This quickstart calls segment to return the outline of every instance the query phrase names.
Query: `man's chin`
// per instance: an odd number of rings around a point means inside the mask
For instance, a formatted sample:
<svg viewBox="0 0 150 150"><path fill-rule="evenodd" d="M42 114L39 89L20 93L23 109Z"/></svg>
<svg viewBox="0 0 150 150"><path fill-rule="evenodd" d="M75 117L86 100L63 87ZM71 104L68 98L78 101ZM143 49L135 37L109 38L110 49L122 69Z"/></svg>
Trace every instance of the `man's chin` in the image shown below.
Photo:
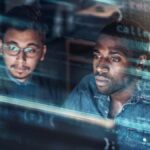
<svg viewBox="0 0 150 150"><path fill-rule="evenodd" d="M108 87L104 86L97 86L98 91L103 94L106 95L110 95L111 93L110 89Z"/></svg>
<svg viewBox="0 0 150 150"><path fill-rule="evenodd" d="M24 81L26 81L29 77L31 75L27 74L20 74L22 75L15 74L11 74L11 76L17 80Z"/></svg>

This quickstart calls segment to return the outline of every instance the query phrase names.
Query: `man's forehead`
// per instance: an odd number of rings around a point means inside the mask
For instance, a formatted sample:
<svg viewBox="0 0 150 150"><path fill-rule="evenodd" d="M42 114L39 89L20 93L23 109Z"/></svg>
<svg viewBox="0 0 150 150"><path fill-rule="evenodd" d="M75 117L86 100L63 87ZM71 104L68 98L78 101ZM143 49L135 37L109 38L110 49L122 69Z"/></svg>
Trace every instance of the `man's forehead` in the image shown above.
<svg viewBox="0 0 150 150"><path fill-rule="evenodd" d="M149 51L150 44L148 43L150 42L144 42L130 39L122 37L120 37L109 35L102 34L99 38L96 44L95 48L104 47L112 48L116 49L120 50L119 49L123 50L132 51L141 51L145 52Z"/></svg>
<svg viewBox="0 0 150 150"><path fill-rule="evenodd" d="M41 39L41 37L38 31L37 31L30 29L20 30L15 28L11 28L7 30L4 36L3 40L14 39L20 39L18 40L27 39L31 40L36 39Z"/></svg>
<svg viewBox="0 0 150 150"><path fill-rule="evenodd" d="M112 36L108 35L101 35L95 46L95 48L109 48L111 50L115 50L116 48L117 51L121 48L125 50L128 49L128 43L126 42L129 42L119 37Z"/></svg>
<svg viewBox="0 0 150 150"><path fill-rule="evenodd" d="M125 47L118 47L120 46L116 47L107 47L107 50L104 48L103 50L103 48L99 46L100 47L95 47L94 50L94 52L99 53L103 52L101 51L108 51L106 52L111 55L115 54L119 54L123 56L128 57L130 54L131 56L131 51L128 51L130 50L123 48Z"/></svg>
<svg viewBox="0 0 150 150"><path fill-rule="evenodd" d="M98 41L96 42L98 43L102 43L100 44L105 43L106 44L107 42L107 45L112 44L112 43L116 45L126 44L124 45L129 44L127 43L131 40L129 39L117 36L104 34L101 34L99 37Z"/></svg>
<svg viewBox="0 0 150 150"><path fill-rule="evenodd" d="M39 34L39 31L32 29L29 28L25 29L12 28L14 27L10 28L8 28L5 33L4 35L10 33L8 34L13 33L11 34L16 33L14 34L18 33L22 34L23 33L27 33L27 34L31 33L35 34Z"/></svg>

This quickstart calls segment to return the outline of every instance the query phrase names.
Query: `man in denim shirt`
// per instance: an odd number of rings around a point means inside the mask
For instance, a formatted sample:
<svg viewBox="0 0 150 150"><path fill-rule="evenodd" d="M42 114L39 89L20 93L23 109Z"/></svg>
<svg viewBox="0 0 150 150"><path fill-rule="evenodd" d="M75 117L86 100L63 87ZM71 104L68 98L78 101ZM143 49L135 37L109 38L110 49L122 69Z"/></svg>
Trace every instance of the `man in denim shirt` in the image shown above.
<svg viewBox="0 0 150 150"><path fill-rule="evenodd" d="M150 125L149 127L150 119L150 109L149 96L145 94L146 81L140 79L145 77L146 72L144 72L146 63L149 44L149 33L143 30L140 26L133 22L125 21L121 22L115 23L108 25L103 29L95 47L93 51L94 56L93 61L93 74L87 75L72 92L65 103L65 107L71 109L83 112L90 113L97 115L103 118L110 118L115 120L116 126L117 139L118 145L120 149L134 149L132 150L139 149L141 150L146 149L150 149Z"/></svg>

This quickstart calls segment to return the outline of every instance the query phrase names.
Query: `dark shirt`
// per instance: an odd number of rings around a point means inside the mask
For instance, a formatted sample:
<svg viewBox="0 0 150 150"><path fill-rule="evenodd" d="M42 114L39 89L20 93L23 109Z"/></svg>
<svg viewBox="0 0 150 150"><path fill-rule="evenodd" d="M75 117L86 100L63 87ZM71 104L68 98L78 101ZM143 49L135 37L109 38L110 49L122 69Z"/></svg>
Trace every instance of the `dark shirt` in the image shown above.
<svg viewBox="0 0 150 150"><path fill-rule="evenodd" d="M115 116L114 120L116 124L116 131L118 140L117 141L119 146L121 150L133 149L144 150L150 149L150 124L149 126L150 120L150 102L148 98L144 94L143 83L142 81L136 85L138 86L137 87L133 95L123 107L123 108L120 113ZM93 114L103 118L109 118L109 110L110 100L109 96L101 94L97 89L96 86L95 79L93 74L86 76L72 92L66 101L64 105L65 108L67 108L79 111Z"/></svg>
<svg viewBox="0 0 150 150"><path fill-rule="evenodd" d="M24 82L20 82L17 80L9 76L7 72L6 72L1 76L0 83L0 95L7 96L11 101L11 98L16 98L22 100L22 99L25 100L29 101L38 102L50 105L50 104L55 105L61 105L61 104L65 98L65 91L61 83L55 80L50 79L45 77L43 77L36 75L32 75L28 81Z"/></svg>
<svg viewBox="0 0 150 150"><path fill-rule="evenodd" d="M21 148L25 149L29 149L28 148L24 148L24 145L28 145L26 146L31 147L35 145L35 141L31 139L34 137L34 132L37 128L38 126L41 134L45 133L43 129L47 128L45 124L44 126L45 121L46 123L53 118L52 114L48 114L43 112L46 104L46 108L48 109L50 105L55 105L59 106L63 102L65 95L64 89L61 82L44 77L43 77L36 75L32 75L29 80L23 83L11 77L6 73L8 72L0 72L1 76L0 77L0 132L3 134L0 134L0 142L3 148L1 149L4 149L12 143L13 143L12 149L17 146L21 145ZM61 143L53 140L54 141L50 143L50 147L51 146L55 148ZM29 132L31 132L29 137L27 136ZM41 112L40 107L43 108ZM49 123L50 128L51 127L51 123ZM44 146L43 142L41 142L41 143ZM20 149L20 148L14 148L16 149ZM37 135L38 139L40 138ZM37 143L38 146L40 143ZM5 143L7 143L6 147ZM11 148L7 148L5 149L9 149ZM50 109L51 111L51 106ZM33 131L30 130L32 129Z"/></svg>

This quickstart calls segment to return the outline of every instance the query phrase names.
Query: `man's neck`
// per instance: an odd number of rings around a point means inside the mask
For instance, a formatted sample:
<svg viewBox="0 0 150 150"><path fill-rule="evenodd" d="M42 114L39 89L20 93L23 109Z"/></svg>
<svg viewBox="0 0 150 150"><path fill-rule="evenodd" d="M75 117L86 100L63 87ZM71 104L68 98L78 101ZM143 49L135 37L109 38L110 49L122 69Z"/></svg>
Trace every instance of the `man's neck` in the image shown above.
<svg viewBox="0 0 150 150"><path fill-rule="evenodd" d="M127 87L123 89L112 94L111 97L110 113L111 116L114 117L120 112L121 112L122 109L124 104L128 102L133 95L134 92L136 87L136 83L135 81L133 82Z"/></svg>
<svg viewBox="0 0 150 150"><path fill-rule="evenodd" d="M26 79L16 79L17 81L23 84L28 82L29 79L28 78Z"/></svg>
<svg viewBox="0 0 150 150"><path fill-rule="evenodd" d="M19 79L17 79L12 76L11 77L10 79L14 82L19 85L27 85L29 82L29 78L25 80Z"/></svg>

